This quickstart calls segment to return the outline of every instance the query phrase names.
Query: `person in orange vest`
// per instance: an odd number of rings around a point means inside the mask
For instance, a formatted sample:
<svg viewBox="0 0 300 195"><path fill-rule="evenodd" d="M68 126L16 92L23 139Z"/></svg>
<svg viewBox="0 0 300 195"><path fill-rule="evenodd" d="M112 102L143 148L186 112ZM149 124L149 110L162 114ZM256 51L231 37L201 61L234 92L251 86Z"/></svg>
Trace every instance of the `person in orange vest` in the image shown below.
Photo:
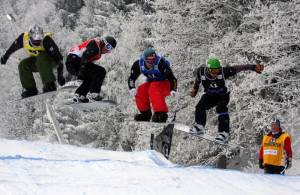
<svg viewBox="0 0 300 195"><path fill-rule="evenodd" d="M117 43L114 37L110 36L107 36L101 39L96 39L91 38L85 41L78 45L71 47L68 53L66 63L66 68L69 73L78 77L78 79L83 80L82 84L78 87L72 100L75 102L87 103L91 99L95 101L99 101L103 99L100 94L102 84L106 75L106 71L104 67L94 63L96 61L100 59L103 54L107 54L112 52L112 50L116 47ZM85 96L90 92L90 99Z"/></svg>
<svg viewBox="0 0 300 195"><path fill-rule="evenodd" d="M271 124L271 130L268 134L264 135L263 139L262 144L259 151L259 168L264 169L265 174L266 173L273 174L284 174L285 170L291 168L292 164L292 157L291 138L289 134L285 132L283 132L281 127L280 120L278 119L274 119Z"/></svg>

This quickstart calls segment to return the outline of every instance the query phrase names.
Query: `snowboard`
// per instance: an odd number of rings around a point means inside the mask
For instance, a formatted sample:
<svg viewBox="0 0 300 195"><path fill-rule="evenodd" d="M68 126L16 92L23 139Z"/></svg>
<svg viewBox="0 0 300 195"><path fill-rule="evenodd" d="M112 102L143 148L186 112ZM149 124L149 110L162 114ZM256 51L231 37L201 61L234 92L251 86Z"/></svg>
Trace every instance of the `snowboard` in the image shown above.
<svg viewBox="0 0 300 195"><path fill-rule="evenodd" d="M232 143L227 143L229 142L223 143L221 143L215 140L215 137L208 134L203 134L199 135L199 134L190 133L190 127L186 125L177 123L174 125L174 129L187 133L193 136L200 137L198 138L203 139L216 144L224 146L232 147L236 147L240 148L245 149L244 147L238 144Z"/></svg>
<svg viewBox="0 0 300 195"><path fill-rule="evenodd" d="M107 99L104 99L100 101L94 101L90 100L90 102L86 103L76 103L71 99L69 99L67 103L64 103L67 105L75 109L77 109L83 111L90 111L97 110L102 108L106 108L111 106L115 106L118 104L115 101Z"/></svg>
<svg viewBox="0 0 300 195"><path fill-rule="evenodd" d="M57 92L65 90L72 90L78 87L74 85L65 85L59 88L55 91L46 92L44 93L40 93L36 95L23 98L16 99L8 102L9 103L13 103L19 101L30 101L32 100L37 101L42 100L53 97L54 96L58 93Z"/></svg>

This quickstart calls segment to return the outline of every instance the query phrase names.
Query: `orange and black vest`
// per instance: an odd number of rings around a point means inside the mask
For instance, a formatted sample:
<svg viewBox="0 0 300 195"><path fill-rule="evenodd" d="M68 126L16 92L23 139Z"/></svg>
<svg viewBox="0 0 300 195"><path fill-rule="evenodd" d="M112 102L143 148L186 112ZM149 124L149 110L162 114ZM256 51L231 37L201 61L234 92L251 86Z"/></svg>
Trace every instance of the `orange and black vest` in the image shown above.
<svg viewBox="0 0 300 195"><path fill-rule="evenodd" d="M263 163L266 164L277 166L285 166L286 154L285 150L284 149L284 143L286 138L290 138L290 135L287 133L283 132L278 138L276 138L271 135L264 135L263 140Z"/></svg>

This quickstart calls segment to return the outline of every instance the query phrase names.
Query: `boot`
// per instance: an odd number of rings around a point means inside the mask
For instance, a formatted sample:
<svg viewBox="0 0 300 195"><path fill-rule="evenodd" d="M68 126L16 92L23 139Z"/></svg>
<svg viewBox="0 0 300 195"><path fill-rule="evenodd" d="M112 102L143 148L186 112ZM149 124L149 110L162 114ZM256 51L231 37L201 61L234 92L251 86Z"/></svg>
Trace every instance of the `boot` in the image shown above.
<svg viewBox="0 0 300 195"><path fill-rule="evenodd" d="M38 90L36 88L32 88L30 89L24 89L26 90L22 92L21 97L24 98L25 98L36 95L38 94Z"/></svg>
<svg viewBox="0 0 300 195"><path fill-rule="evenodd" d="M216 136L215 140L220 143L227 143L229 138L229 133L224 131L222 132L218 132L217 136Z"/></svg>
<svg viewBox="0 0 300 195"><path fill-rule="evenodd" d="M155 112L152 118L152 121L155 122L159 123L163 123L167 121L168 116L166 112Z"/></svg>
<svg viewBox="0 0 300 195"><path fill-rule="evenodd" d="M141 112L140 114L136 114L134 117L134 120L137 121L150 121L152 114L151 110L146 110L148 111L141 111Z"/></svg>
<svg viewBox="0 0 300 195"><path fill-rule="evenodd" d="M103 99L102 95L101 97L99 93L92 93L88 95L90 96L88 98L95 101L101 101Z"/></svg>
<svg viewBox="0 0 300 195"><path fill-rule="evenodd" d="M76 93L73 98L73 102L76 103L88 103L89 101L89 100L86 96L82 95L80 95Z"/></svg>
<svg viewBox="0 0 300 195"><path fill-rule="evenodd" d="M43 89L43 93L54 91L56 91L56 86L55 82L47 82L49 83L45 83Z"/></svg>
<svg viewBox="0 0 300 195"><path fill-rule="evenodd" d="M200 124L195 123L193 126L193 127L190 128L190 133L199 135L203 135L204 133L204 126Z"/></svg>

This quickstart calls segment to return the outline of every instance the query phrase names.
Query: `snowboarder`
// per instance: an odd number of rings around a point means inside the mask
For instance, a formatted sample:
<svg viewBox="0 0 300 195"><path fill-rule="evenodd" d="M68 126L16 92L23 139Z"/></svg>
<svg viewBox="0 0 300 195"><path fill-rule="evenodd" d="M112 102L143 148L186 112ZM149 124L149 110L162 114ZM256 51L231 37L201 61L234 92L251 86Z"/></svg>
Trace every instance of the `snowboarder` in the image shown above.
<svg viewBox="0 0 300 195"><path fill-rule="evenodd" d="M18 66L20 79L22 86L25 90L21 94L22 98L33 96L38 94L38 92L35 81L33 76L33 72L39 72L43 85L43 93L57 90L56 89L55 78L53 71L53 67L57 66L57 78L60 85L65 85L65 80L63 76L63 64L62 60L63 58L57 46L51 37L51 33L44 33L42 28L37 25L33 25L33 27L27 32L22 33L13 43L1 58L1 64L5 64L9 58L11 54L20 49L23 48L25 49L29 56L21 61Z"/></svg>
<svg viewBox="0 0 300 195"><path fill-rule="evenodd" d="M230 93L226 87L225 80L232 76L236 75L239 72L247 70L253 70L260 74L263 70L264 66L260 64L256 64L238 65L230 67L222 67L219 59L215 57L212 57L207 60L206 67L199 67L196 71L196 79L192 90L190 93L190 97L195 97L198 91L200 83L201 83L204 89L204 93L196 106L195 117L195 124L191 127L190 132L197 134L203 134L206 121L206 111L216 106L216 111L218 114L218 133L215 139L220 143L224 143L228 141L229 133L229 129L230 123L227 104L228 105L230 97Z"/></svg>
<svg viewBox="0 0 300 195"><path fill-rule="evenodd" d="M73 98L73 102L80 102L85 103L89 102L89 98L87 98L87 95L90 91L90 98L96 101L102 100L100 93L102 84L106 75L106 70L101 66L94 63L96 61L100 59L103 54L111 53L114 48L116 47L117 43L114 37L110 36L107 36L101 39L91 38L85 41L78 45L71 47L68 53L66 63L66 67L69 73L78 77L78 79L83 80L82 84L78 87Z"/></svg>
<svg viewBox="0 0 300 195"><path fill-rule="evenodd" d="M291 168L292 164L292 157L291 138L289 134L285 132L282 131L280 120L275 118L271 123L271 131L267 134L263 136L262 144L259 151L259 167L264 170L265 173L274 174L284 174L285 170Z"/></svg>
<svg viewBox="0 0 300 195"><path fill-rule="evenodd" d="M174 75L170 67L170 63L167 59L156 53L154 48L150 47L150 48L145 49L143 53L139 59L135 61L131 68L131 72L128 81L129 90L131 95L135 97L135 101L140 114L136 114L134 118L137 121L150 121L151 117L153 122L166 122L168 115L168 108L166 103L165 98L170 95L174 97L176 96L177 84L177 80ZM135 81L142 74L147 78L146 82L140 85L136 91ZM154 112L153 117L150 105L151 104Z"/></svg>

